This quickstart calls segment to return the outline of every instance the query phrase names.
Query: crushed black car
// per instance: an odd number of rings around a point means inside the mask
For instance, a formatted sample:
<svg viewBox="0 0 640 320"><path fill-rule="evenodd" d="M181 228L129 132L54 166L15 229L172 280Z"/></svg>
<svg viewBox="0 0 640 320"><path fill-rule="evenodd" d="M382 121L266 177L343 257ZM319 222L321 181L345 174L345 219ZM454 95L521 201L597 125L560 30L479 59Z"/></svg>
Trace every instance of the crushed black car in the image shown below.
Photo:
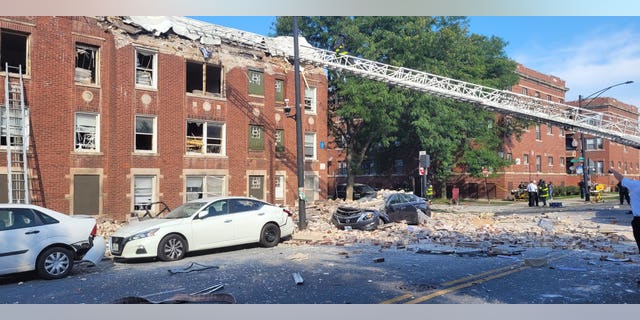
<svg viewBox="0 0 640 320"><path fill-rule="evenodd" d="M355 183L353 187L353 200L366 199L374 198L377 196L377 192L374 188L370 186L365 184ZM336 193L333 199L341 199L346 200L346 189L347 185L343 183L336 186Z"/></svg>
<svg viewBox="0 0 640 320"><path fill-rule="evenodd" d="M377 229L381 225L391 221L386 213L374 209L358 208L342 206L337 208L332 217L332 223L340 229L356 229L368 231Z"/></svg>
<svg viewBox="0 0 640 320"><path fill-rule="evenodd" d="M386 197L385 202L385 212L392 222L400 222L404 221L408 224L421 224L427 217L431 216L430 206L427 200L410 193L393 193Z"/></svg>

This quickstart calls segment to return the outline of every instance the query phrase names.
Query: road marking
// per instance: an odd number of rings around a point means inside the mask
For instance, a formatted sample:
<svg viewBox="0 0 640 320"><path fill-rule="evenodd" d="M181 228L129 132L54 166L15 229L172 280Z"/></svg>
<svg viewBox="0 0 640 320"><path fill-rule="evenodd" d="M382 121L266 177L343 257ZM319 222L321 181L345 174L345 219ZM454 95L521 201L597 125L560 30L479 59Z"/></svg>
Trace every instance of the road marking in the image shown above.
<svg viewBox="0 0 640 320"><path fill-rule="evenodd" d="M439 286L446 288L415 298L414 295L408 293L391 299L380 302L380 304L391 304L413 298L413 299L402 303L407 304L416 304L468 287L499 278L527 269L532 267L518 263L490 270L443 283ZM556 255L550 254L543 257L550 261L555 261L567 255L562 253L561 253Z"/></svg>

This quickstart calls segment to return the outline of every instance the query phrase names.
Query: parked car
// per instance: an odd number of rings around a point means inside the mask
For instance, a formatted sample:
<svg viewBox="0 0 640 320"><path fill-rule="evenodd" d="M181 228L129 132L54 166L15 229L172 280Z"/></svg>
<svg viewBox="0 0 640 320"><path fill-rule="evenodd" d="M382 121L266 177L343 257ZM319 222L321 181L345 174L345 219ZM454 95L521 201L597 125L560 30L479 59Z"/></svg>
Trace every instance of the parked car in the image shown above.
<svg viewBox="0 0 640 320"><path fill-rule="evenodd" d="M39 276L45 279L57 279L67 277L72 270L75 262L86 261L96 264L103 258L106 250L106 244L104 238L96 236L97 230L96 219L90 216L68 215L36 205L24 204L0 204L0 275L31 271L35 270Z"/></svg>
<svg viewBox="0 0 640 320"><path fill-rule="evenodd" d="M407 224L419 224L431 214L430 207L427 200L410 193L392 193L385 198L385 210L391 221L396 222L406 221Z"/></svg>
<svg viewBox="0 0 640 320"><path fill-rule="evenodd" d="M353 187L353 200L357 200L365 198L373 198L377 196L377 191L370 186L365 184L355 183ZM343 183L336 186L336 190L335 199L346 199L346 187L347 185Z"/></svg>
<svg viewBox="0 0 640 320"><path fill-rule="evenodd" d="M373 209L354 208L352 207L342 206L337 208L332 217L332 223L341 229L346 229L348 228L364 230L372 230L377 229L379 225L390 222L390 220L386 213Z"/></svg>
<svg viewBox="0 0 640 320"><path fill-rule="evenodd" d="M176 208L162 217L132 222L122 227L112 234L110 242L111 254L117 258L144 258L155 257L164 261L181 260L187 252L244 244L257 243L265 247L276 246L282 239L293 235L294 225L291 212L282 208L257 199L242 197L224 196L192 200Z"/></svg>

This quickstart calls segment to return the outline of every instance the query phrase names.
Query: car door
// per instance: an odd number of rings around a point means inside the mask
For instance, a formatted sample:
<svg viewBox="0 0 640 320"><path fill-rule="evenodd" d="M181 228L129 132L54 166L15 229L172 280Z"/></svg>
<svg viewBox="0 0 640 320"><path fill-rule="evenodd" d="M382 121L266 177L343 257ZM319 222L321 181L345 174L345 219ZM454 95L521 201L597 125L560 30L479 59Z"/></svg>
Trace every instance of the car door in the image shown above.
<svg viewBox="0 0 640 320"><path fill-rule="evenodd" d="M391 196L394 197L389 199L389 204L387 208L387 213L393 221L397 222L409 219L411 216L415 215L415 209L408 202L407 195L399 193ZM409 208L414 209L409 211Z"/></svg>
<svg viewBox="0 0 640 320"><path fill-rule="evenodd" d="M24 208L0 208L0 217L0 244L0 274L33 270L35 266L35 261L41 249L43 239L46 238L46 231L47 227L42 225L35 215L30 209Z"/></svg>
<svg viewBox="0 0 640 320"><path fill-rule="evenodd" d="M213 202L202 211L207 213L193 218L192 223L193 240L190 239L190 248L196 250L220 247L234 244L234 222L228 208L228 200L224 199Z"/></svg>
<svg viewBox="0 0 640 320"><path fill-rule="evenodd" d="M234 220L235 236L237 243L251 243L259 241L260 232L263 225L270 219L270 215L268 209L265 207L263 202L250 199L230 199L230 212Z"/></svg>

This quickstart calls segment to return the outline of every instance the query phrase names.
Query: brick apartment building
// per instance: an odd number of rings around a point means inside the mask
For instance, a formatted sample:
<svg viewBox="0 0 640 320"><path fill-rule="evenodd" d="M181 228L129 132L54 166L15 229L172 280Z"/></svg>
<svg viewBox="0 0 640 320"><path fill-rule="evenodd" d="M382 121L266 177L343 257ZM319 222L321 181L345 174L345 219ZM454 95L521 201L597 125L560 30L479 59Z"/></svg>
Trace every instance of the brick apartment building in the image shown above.
<svg viewBox="0 0 640 320"><path fill-rule="evenodd" d="M519 140L513 137L505 141L502 156L513 161L513 164L494 173L485 180L472 177L464 173L456 173L446 185L447 197L451 197L453 187L457 188L461 198L487 199L506 199L511 197L511 191L518 188L519 184L542 179L557 186L577 185L584 178L579 169L582 148L580 134L562 128L541 123L533 125L522 134ZM614 166L632 178L640 178L640 151L608 140L585 135L587 159L590 165L590 182L605 184L607 190L613 190L617 181L606 173L608 166ZM547 100L577 106L577 102L565 102L565 95L568 90L564 80L554 76L541 73L518 64L516 72L519 76L519 82L511 88L512 92ZM369 184L381 188L395 188L399 185L413 183L414 190L419 190L417 169L417 154L403 157L395 160L406 169L390 177L379 177L374 170L365 170L363 175L356 177L356 182ZM582 103L592 110L617 114L637 121L639 114L636 107L618 101L612 98L599 98ZM344 157L343 150L331 150L331 155L339 163L329 176L329 194L335 184L346 182L346 171L340 162ZM441 186L435 185L436 197L440 197ZM364 169L375 167L365 160Z"/></svg>
<svg viewBox="0 0 640 320"><path fill-rule="evenodd" d="M130 212L141 210L147 202L165 201L172 209L187 200L205 195L245 195L280 204L293 205L297 202L296 139L295 121L283 112L284 105L294 106L295 89L293 65L281 55L243 42L230 42L220 32L255 38L260 36L180 17L161 19L157 17L26 17L0 17L0 80L11 79L10 90L14 90L18 74L5 68L5 63L23 66L24 96L30 112L29 171L33 202L62 212L101 215L124 219ZM327 80L322 68L303 66L301 86L304 99L304 114L301 118L304 133L305 175L305 196L310 201L326 197L327 174L326 169L327 155L324 146L327 136ZM7 138L3 130L0 154L0 202L7 202ZM259 37L256 44L275 40ZM0 93L6 96L3 84Z"/></svg>

